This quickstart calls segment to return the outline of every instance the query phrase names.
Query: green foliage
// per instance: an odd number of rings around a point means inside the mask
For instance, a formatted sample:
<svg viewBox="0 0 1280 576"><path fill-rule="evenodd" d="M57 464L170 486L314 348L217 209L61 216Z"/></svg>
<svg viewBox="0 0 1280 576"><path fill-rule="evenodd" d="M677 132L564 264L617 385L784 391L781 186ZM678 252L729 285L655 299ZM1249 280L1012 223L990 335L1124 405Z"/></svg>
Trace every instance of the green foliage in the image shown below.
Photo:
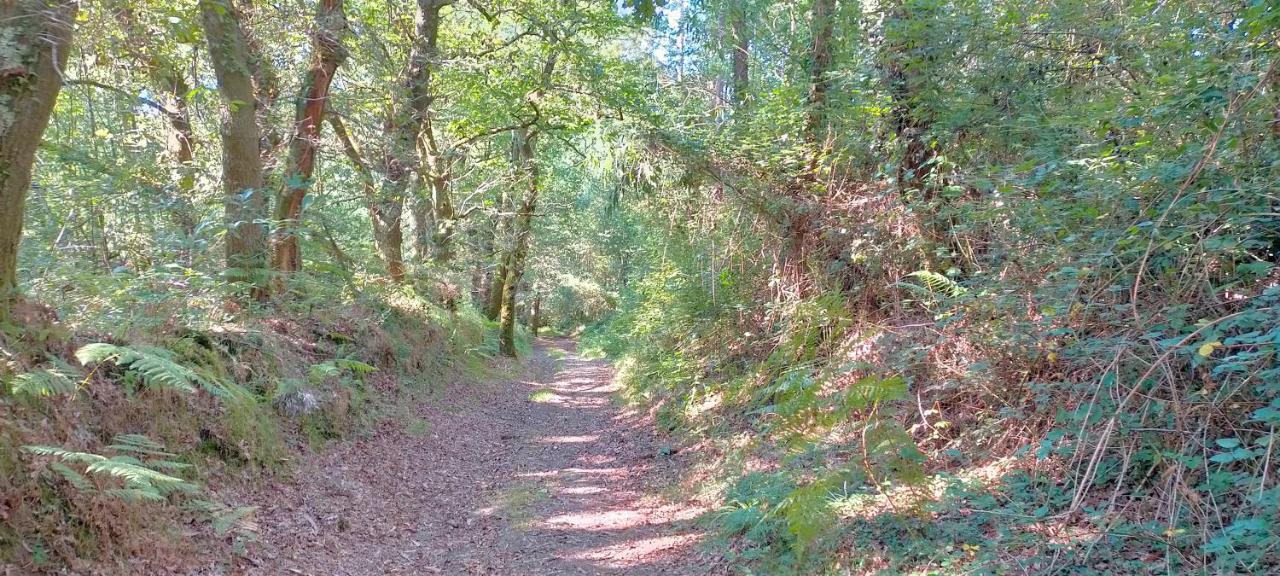
<svg viewBox="0 0 1280 576"><path fill-rule="evenodd" d="M957 298L968 291L950 278L938 273L926 270L919 270L906 275L921 281L926 294L951 298ZM900 282L895 285L920 293L923 288L918 285L904 282Z"/></svg>
<svg viewBox="0 0 1280 576"><path fill-rule="evenodd" d="M172 389L184 392L195 392L199 387L216 396L225 397L228 393L225 388L199 375L195 370L177 363L172 352L163 348L151 346L130 347L104 343L92 343L79 348L75 354L77 360L86 365L110 362L126 368L140 377L143 383L151 387Z"/></svg>
<svg viewBox="0 0 1280 576"><path fill-rule="evenodd" d="M230 536L233 541L233 548L237 554L244 554L246 550L246 543L257 540L257 525L253 516L258 508L251 506L243 506L235 507L219 502L203 500L195 500L187 504L189 508L205 516L213 530L214 534L220 537Z"/></svg>
<svg viewBox="0 0 1280 576"><path fill-rule="evenodd" d="M165 451L163 446L142 435L129 434L117 436L107 448L117 453L110 457L97 454L73 451L47 446L25 446L24 450L37 455L56 459L48 466L76 489L88 492L100 492L105 495L130 501L148 500L163 501L175 494L188 494L196 490L196 485L170 474L190 468L189 464L175 461L176 455ZM83 474L69 465L83 466ZM98 478L97 483L89 478Z"/></svg>
<svg viewBox="0 0 1280 576"><path fill-rule="evenodd" d="M358 381L362 381L364 376L377 370L376 367L355 360L339 358L311 365L308 372L310 378L313 382L318 382L330 377L339 377L350 374Z"/></svg>
<svg viewBox="0 0 1280 576"><path fill-rule="evenodd" d="M280 462L288 431L265 409L268 399L305 386L324 387L359 405L373 366L411 383L442 381L456 364L477 372L500 350L497 326L479 313L495 267L527 232L531 247L517 283L517 315L568 334L582 333L584 352L620 358L629 400L654 404L662 427L768 469L748 474L729 466L722 527L745 542L746 570L968 572L1017 563L1072 572L1149 570L1157 557L1166 572L1255 573L1277 565L1274 445L1280 410L1277 183L1280 179L1276 88L1280 15L1272 2L1069 2L905 0L867 7L855 2L521 2L509 10L456 1L440 14L439 58L409 61L419 43L412 7L366 1L347 6L354 34L327 108L347 125L354 155L321 154L296 223L236 216L221 187L217 85L190 2L84 2L66 85L42 142L25 216L16 277L31 301L51 305L58 330L38 319L0 335L8 389L24 399L66 394L57 402L15 402L24 435L76 437L47 427L86 415L86 427L102 426L75 387L103 380L219 396L215 438L252 462ZM280 165L317 26L290 4L249 11L256 50L264 51L253 105L272 166ZM228 222L273 234L290 231L302 246L302 272L226 269ZM385 129L388 112L405 111L404 75L430 67L421 108L392 118L422 120L422 151ZM384 239L373 240L371 217L393 216L406 238L406 280L387 282ZM935 503L922 485L1009 460L1034 469L995 474L988 484L960 480ZM61 329L121 344L91 343L76 354L90 374L58 363ZM100 482L81 455L49 466L76 487ZM538 133L531 158L512 163L513 125ZM530 230L514 230L514 215L535 184L541 195ZM244 275L274 289L259 302L226 281ZM303 183L285 167L260 174L269 190ZM1053 525L1098 536L1087 545L1043 536ZM170 336L178 326L207 328L218 344ZM419 179L399 190L390 176L416 172ZM340 433L337 414L319 424L325 436ZM323 149L344 149L330 129ZM185 394L181 401L203 407L203 394ZM843 537L854 549L822 545Z"/></svg>
<svg viewBox="0 0 1280 576"><path fill-rule="evenodd" d="M58 359L53 359L54 367L40 369L13 376L10 380L10 392L16 396L41 397L74 393L77 388L77 383L81 377L74 368Z"/></svg>

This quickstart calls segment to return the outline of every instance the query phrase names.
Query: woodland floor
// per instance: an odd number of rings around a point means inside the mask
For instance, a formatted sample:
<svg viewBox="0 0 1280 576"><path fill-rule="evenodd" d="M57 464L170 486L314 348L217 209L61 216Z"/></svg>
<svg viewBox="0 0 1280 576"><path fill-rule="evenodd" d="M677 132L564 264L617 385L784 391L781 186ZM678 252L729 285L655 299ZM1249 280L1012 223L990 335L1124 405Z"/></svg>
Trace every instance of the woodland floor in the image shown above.
<svg viewBox="0 0 1280 576"><path fill-rule="evenodd" d="M702 535L692 522L704 509L665 501L654 493L673 478L674 466L656 435L650 417L615 404L612 366L607 361L578 358L572 340L538 340L525 377L453 386L405 411L411 414L386 421L367 436L337 444L302 464L291 478L273 482L255 493L259 538L242 561L243 573L259 575L301 574L310 575L445 574L573 575L578 574L691 575L720 574L725 568L697 551ZM566 353L557 361L553 348Z"/></svg>

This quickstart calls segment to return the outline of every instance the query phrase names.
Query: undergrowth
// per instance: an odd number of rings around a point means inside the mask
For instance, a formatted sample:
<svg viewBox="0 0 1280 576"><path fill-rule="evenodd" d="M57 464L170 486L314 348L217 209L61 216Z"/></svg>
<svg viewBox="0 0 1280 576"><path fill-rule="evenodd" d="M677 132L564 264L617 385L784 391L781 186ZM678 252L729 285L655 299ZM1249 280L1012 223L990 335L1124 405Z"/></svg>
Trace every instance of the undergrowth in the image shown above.
<svg viewBox="0 0 1280 576"><path fill-rule="evenodd" d="M224 562L253 540L253 508L220 500L205 486L252 482L256 476L285 473L301 454L359 431L419 393L443 390L447 382L480 374L496 351L496 327L467 305L448 312L407 288L384 289L371 285L355 297L330 296L347 304L320 308L308 303L228 318L213 308L175 308L173 314L152 315L178 303L157 298L147 309L148 316L118 323L118 330L105 329L101 316L73 316L72 311L96 300L73 301L58 310L26 302L43 322L3 328L0 403L0 503L5 521L0 524L0 563L27 571L108 570L132 557L160 563Z"/></svg>
<svg viewBox="0 0 1280 576"><path fill-rule="evenodd" d="M1011 294L1009 278L905 271L875 279L863 275L858 299L836 286L782 299L768 270L727 283L724 277L710 281L694 262L667 261L634 284L617 314L586 330L584 346L620 359L620 378L630 401L652 408L661 427L683 439L696 459L685 480L687 496L711 499L719 508L702 519L719 535L712 547L747 574L981 573L1266 573L1275 569L1277 506L1273 445L1280 407L1275 350L1280 341L1280 287L1250 271L1226 274L1240 298L1230 305L1171 303L1139 326L1073 296L1106 288L1109 277L1070 268L1023 284L1024 295ZM885 261L909 263L918 258L906 247ZM867 233L884 231L871 221Z"/></svg>

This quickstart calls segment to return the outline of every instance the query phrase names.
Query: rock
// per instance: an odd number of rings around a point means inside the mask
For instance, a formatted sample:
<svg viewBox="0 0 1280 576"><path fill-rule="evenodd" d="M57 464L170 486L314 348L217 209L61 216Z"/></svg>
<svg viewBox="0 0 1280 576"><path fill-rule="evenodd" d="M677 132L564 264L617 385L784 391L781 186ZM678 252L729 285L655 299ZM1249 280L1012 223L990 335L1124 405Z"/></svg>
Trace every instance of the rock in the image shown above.
<svg viewBox="0 0 1280 576"><path fill-rule="evenodd" d="M313 414L321 410L328 397L309 387L300 387L277 398L274 404L278 412L284 416L291 418L296 418L300 416Z"/></svg>

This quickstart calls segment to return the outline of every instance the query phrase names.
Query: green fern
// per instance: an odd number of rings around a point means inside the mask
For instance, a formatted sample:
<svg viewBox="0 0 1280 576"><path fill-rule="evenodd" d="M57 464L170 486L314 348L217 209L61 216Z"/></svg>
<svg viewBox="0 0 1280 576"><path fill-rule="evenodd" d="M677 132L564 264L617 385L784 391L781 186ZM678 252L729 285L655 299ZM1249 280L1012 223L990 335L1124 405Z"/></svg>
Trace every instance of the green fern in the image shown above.
<svg viewBox="0 0 1280 576"><path fill-rule="evenodd" d="M875 376L868 376L860 379L847 389L844 399L844 407L846 411L861 410L880 403L905 398L907 391L906 381L900 376L893 376L886 378Z"/></svg>
<svg viewBox="0 0 1280 576"><path fill-rule="evenodd" d="M895 285L916 292L926 291L927 294L956 298L966 293L967 289L946 276L929 270L921 270L910 273L906 276L919 280L924 286L900 282Z"/></svg>
<svg viewBox="0 0 1280 576"><path fill-rule="evenodd" d="M44 368L18 375L11 379L10 387L12 394L35 397L41 397L73 393L77 387L77 382L80 377L73 368L60 360L54 359L55 366L50 368Z"/></svg>
<svg viewBox="0 0 1280 576"><path fill-rule="evenodd" d="M312 365L309 370L310 378L314 381L321 381L328 377L337 377L342 375L344 371L355 375L357 379L360 379L366 374L376 371L376 367L354 360L339 358Z"/></svg>
<svg viewBox="0 0 1280 576"><path fill-rule="evenodd" d="M82 491L88 491L94 488L92 482L80 473L59 461L54 461L49 464L49 468L56 472L75 488Z"/></svg>
<svg viewBox="0 0 1280 576"><path fill-rule="evenodd" d="M791 492L782 503L788 531L793 539L793 547L798 557L803 557L809 546L819 538L827 527L831 526L836 516L830 504L834 491L846 475L842 473L834 473L827 476L806 486L799 487Z"/></svg>
<svg viewBox="0 0 1280 576"><path fill-rule="evenodd" d="M183 479L160 471L165 470L179 470L189 468L189 464L161 459L144 461L130 454L118 454L110 457L99 454L73 451L51 446L29 445L23 449L32 454L55 458L48 466L78 490L91 492L99 490L88 477L119 481L124 485L101 489L101 493L130 501L159 501L167 499L170 494L191 492L197 489L195 485ZM141 435L122 435L116 437L109 448L118 452L142 453L150 457L171 458L175 455L163 450L163 446ZM83 465L83 474L68 464Z"/></svg>
<svg viewBox="0 0 1280 576"><path fill-rule="evenodd" d="M215 396L227 397L226 389L204 378L190 368L177 363L173 358L173 353L165 349L151 346L130 347L103 343L91 343L76 351L75 356L82 364L87 365L109 361L126 368L139 375L148 386L173 389L185 392L195 392L199 386Z"/></svg>

